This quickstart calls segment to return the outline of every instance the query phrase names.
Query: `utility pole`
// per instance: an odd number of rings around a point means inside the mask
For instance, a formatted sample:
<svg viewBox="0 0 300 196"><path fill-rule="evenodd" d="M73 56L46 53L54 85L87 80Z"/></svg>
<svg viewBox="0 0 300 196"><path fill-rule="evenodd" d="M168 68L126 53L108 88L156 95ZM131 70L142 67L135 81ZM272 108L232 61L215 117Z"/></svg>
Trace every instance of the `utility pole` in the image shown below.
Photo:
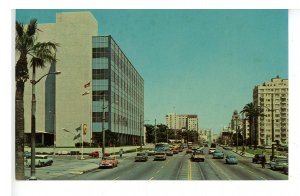
<svg viewBox="0 0 300 196"><path fill-rule="evenodd" d="M157 142L156 131L157 127L156 126L156 118L155 120L154 132L155 142L154 140L155 145Z"/></svg>

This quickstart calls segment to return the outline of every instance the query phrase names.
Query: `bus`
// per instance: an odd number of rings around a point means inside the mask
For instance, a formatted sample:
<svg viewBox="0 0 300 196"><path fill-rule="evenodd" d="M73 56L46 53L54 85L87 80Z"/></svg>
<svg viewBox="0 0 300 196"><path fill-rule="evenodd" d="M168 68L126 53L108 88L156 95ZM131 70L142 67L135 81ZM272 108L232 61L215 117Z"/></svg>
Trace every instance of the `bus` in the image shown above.
<svg viewBox="0 0 300 196"><path fill-rule="evenodd" d="M164 143L160 142L162 143L157 143L155 146L154 150L155 152L160 151L164 151L165 152L169 150L169 144L168 143Z"/></svg>

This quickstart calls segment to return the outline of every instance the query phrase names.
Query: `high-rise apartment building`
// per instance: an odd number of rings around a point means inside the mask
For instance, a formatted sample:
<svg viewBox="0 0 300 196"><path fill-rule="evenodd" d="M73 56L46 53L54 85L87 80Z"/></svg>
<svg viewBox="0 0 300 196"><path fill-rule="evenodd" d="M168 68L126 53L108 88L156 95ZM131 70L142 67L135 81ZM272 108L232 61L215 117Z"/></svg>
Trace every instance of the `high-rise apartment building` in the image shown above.
<svg viewBox="0 0 300 196"><path fill-rule="evenodd" d="M263 111L262 115L258 119L257 127L258 133L258 145L272 145L272 125L273 123L274 135L274 141L278 141L282 144L288 144L288 83L288 79L283 79L278 76L276 78L272 78L270 82L265 82L261 85L256 86L253 90L253 101L255 106L259 106Z"/></svg>
<svg viewBox="0 0 300 196"><path fill-rule="evenodd" d="M61 71L61 75L48 75L36 85L36 119L37 143L51 145L54 141L57 146L73 146L77 142L81 142L74 137L81 131L78 131L81 124L85 124L87 130L82 139L86 142L91 142L102 130L102 122L104 121L104 129L118 134L119 142L125 144L131 144L139 140L140 130L142 131L142 124L144 117L144 82L142 78L118 46L111 36L98 36L98 22L90 12L64 12L56 14L56 22L49 24L38 24L38 27L41 31L38 41L50 41L60 44L56 56L58 60L56 64L50 65L43 69L36 70L36 79L49 72ZM30 140L31 124L31 87L30 83L26 83L24 93L25 133ZM31 79L31 69L29 71Z"/></svg>
<svg viewBox="0 0 300 196"><path fill-rule="evenodd" d="M166 115L166 123L169 129L173 129L177 130L184 129L198 131L198 118L196 114L180 115L179 115L175 113L170 113Z"/></svg>

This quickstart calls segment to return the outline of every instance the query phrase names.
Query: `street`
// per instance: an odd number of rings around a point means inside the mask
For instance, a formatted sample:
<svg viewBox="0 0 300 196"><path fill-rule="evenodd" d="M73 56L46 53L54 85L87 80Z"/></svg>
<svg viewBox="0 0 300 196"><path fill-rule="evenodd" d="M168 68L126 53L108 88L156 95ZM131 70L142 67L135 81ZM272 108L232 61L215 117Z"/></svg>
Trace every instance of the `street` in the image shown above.
<svg viewBox="0 0 300 196"><path fill-rule="evenodd" d="M240 162L236 165L231 165L225 164L225 159L213 159L212 155L208 154L208 148L203 149L206 153L204 162L190 162L190 154L188 154L184 151L169 157L164 161L154 161L153 156L149 156L148 162L135 162L134 159L135 154L133 153L120 159L118 167L112 168L99 169L97 168L85 173L79 172L69 172L64 174L53 176L51 178L51 172L46 172L46 170L51 170L51 166L38 169L37 173L39 172L49 176L47 179L56 180L287 180L288 176L278 171L273 171L267 167L263 169L260 164L253 164L250 158L240 156L231 151L228 151L218 148L223 151L225 155L232 154L236 155ZM89 159L90 164L96 164L99 159Z"/></svg>

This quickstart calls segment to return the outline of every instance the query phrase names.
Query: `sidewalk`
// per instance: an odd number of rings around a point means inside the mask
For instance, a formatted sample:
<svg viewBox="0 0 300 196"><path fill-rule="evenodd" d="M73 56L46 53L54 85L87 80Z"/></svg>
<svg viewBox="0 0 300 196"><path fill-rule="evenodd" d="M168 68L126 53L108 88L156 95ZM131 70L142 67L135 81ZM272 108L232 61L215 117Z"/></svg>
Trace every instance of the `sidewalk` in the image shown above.
<svg viewBox="0 0 300 196"><path fill-rule="evenodd" d="M67 175L70 174L78 174L78 175L91 171L98 169L99 167L100 158L93 158L87 155L83 155L84 159L82 161L80 155L79 155L77 160L75 155L56 155L52 157L54 161L52 165L50 166L40 167L36 167L36 176L37 180L53 180L57 179L61 176ZM131 153L125 153L121 159L120 157L116 155L117 159L121 162L123 160L133 156L135 156L136 151ZM25 167L25 178L29 180L31 173L31 171L29 167Z"/></svg>
<svg viewBox="0 0 300 196"><path fill-rule="evenodd" d="M240 156L249 158L253 158L254 156L254 155L247 152L243 152L245 153L242 155L242 151L241 150L237 150L237 151L234 149L231 151L239 155Z"/></svg>

